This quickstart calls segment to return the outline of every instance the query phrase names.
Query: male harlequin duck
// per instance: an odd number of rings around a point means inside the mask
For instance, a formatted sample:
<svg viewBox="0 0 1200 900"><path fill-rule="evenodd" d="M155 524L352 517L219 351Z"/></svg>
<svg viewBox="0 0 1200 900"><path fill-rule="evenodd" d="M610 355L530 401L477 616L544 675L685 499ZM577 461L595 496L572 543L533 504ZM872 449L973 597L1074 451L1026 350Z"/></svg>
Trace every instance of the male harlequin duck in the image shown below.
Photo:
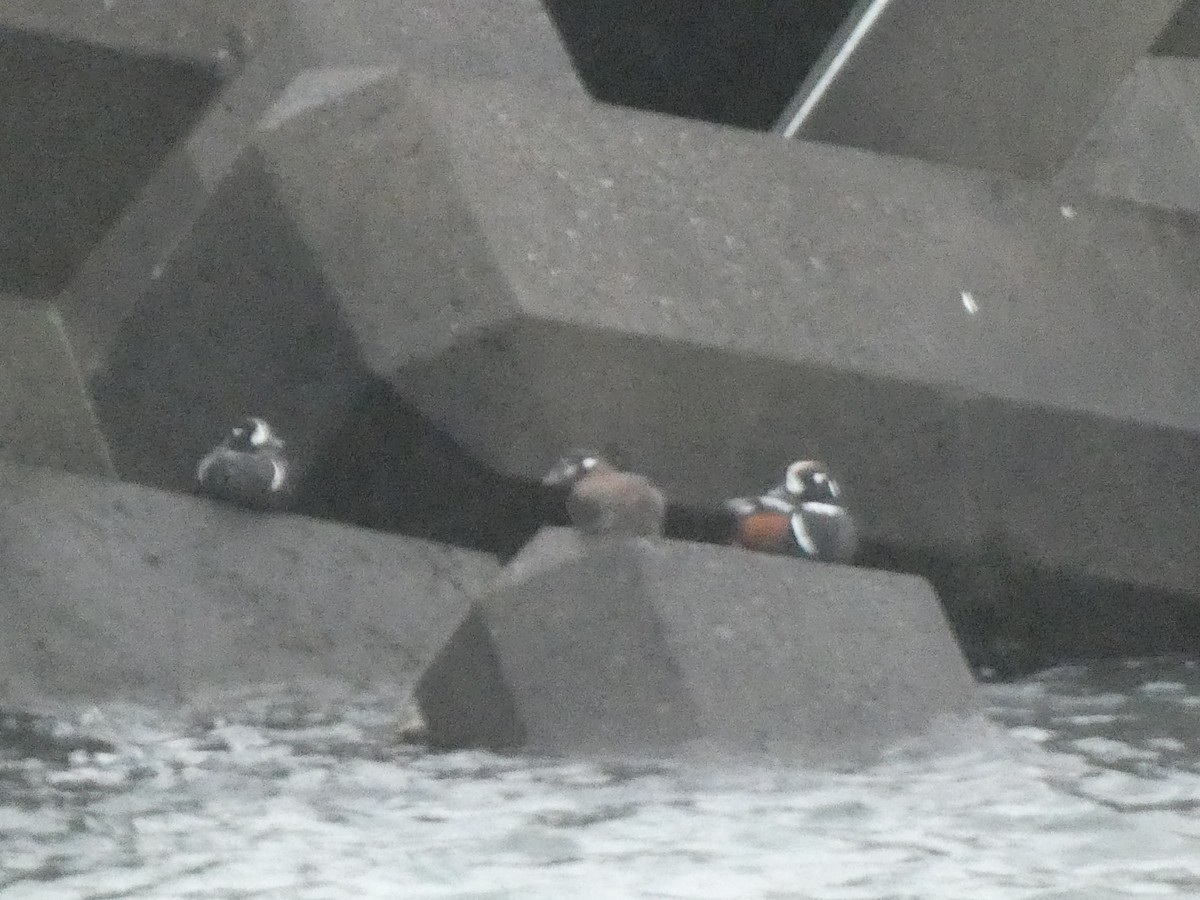
<svg viewBox="0 0 1200 900"><path fill-rule="evenodd" d="M615 534L642 536L661 536L666 508L665 496L650 480L640 475L618 470L599 455L591 452L577 452L564 457L543 479L544 486L570 486L565 505L573 526L584 535Z"/></svg>
<svg viewBox="0 0 1200 900"><path fill-rule="evenodd" d="M248 417L231 429L221 443L200 460L196 474L200 491L216 498L247 507L265 509L279 508L286 502L291 490L288 465L283 453L284 442L276 436L265 420L257 417Z"/></svg>
<svg viewBox="0 0 1200 900"><path fill-rule="evenodd" d="M749 549L842 563L850 562L857 549L857 532L852 518L841 502L841 490L824 465L816 461L804 460L788 465L783 483L755 498L738 498L727 502L726 507L735 518L733 542Z"/></svg>

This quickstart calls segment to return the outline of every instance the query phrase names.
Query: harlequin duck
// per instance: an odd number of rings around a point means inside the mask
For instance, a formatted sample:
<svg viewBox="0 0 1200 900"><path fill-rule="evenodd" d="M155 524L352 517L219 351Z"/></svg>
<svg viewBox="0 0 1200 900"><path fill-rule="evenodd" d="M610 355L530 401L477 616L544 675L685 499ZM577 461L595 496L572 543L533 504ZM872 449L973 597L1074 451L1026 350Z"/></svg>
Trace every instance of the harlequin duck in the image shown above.
<svg viewBox="0 0 1200 900"><path fill-rule="evenodd" d="M221 443L201 459L195 472L200 491L218 499L252 508L267 509L279 508L286 502L291 490L288 465L283 453L284 442L276 436L266 421L257 417L248 417L231 429Z"/></svg>
<svg viewBox="0 0 1200 900"><path fill-rule="evenodd" d="M841 489L823 464L812 460L803 460L788 465L783 483L754 498L738 498L727 502L726 507L735 518L733 542L749 549L842 563L850 562L857 549L857 535L853 520L840 501Z"/></svg>
<svg viewBox="0 0 1200 900"><path fill-rule="evenodd" d="M648 479L638 474L620 471L595 452L579 451L564 457L543 479L543 485L569 487L566 502L567 512L574 527L583 534L615 534L642 536L661 536L666 507L665 495Z"/></svg>

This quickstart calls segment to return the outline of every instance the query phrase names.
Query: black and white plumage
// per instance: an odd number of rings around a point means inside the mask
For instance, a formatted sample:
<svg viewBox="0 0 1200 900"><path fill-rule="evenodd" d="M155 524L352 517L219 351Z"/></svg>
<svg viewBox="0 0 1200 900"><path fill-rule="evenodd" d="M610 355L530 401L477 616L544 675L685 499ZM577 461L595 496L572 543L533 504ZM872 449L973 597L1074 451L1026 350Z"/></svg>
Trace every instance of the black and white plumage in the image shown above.
<svg viewBox="0 0 1200 900"><path fill-rule="evenodd" d="M736 519L733 542L749 549L841 563L850 563L858 549L857 530L853 519L842 503L840 487L822 463L803 459L788 466L782 483L756 498L738 498L727 502L726 507Z"/></svg>
<svg viewBox="0 0 1200 900"><path fill-rule="evenodd" d="M277 509L286 504L291 492L288 463L284 454L284 443L273 431L263 418L248 417L231 429L221 442L200 460L195 474L201 492L218 499L246 507L260 509Z"/></svg>
<svg viewBox="0 0 1200 900"><path fill-rule="evenodd" d="M591 535L608 534L651 537L661 535L666 511L666 497L649 479L641 475L618 470L598 454L587 451L578 451L564 457L542 480L546 486L567 488L566 509L573 526L582 533Z"/></svg>

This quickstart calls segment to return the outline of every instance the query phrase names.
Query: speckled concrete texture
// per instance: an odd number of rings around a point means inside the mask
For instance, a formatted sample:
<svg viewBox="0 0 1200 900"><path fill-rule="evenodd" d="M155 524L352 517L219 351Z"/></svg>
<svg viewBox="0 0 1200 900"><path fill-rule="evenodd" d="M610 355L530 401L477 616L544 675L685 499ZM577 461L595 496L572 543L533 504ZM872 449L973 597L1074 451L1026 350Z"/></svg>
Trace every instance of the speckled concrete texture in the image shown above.
<svg viewBox="0 0 1200 900"><path fill-rule="evenodd" d="M972 554L998 528L1036 545L1099 521L1127 521L1133 510L1101 470L1073 478L1070 494L1032 468L1013 489L1038 496L1040 511L1032 520L1008 519L1003 501L1011 488L992 474L1010 469L1012 449L975 414L984 407L1038 419L1039 440L1051 448L1082 428L1101 444L1120 431L1190 434L1198 424L1191 391L1196 323L1189 297L1200 287L1197 223L1184 215L1071 195L1032 183L815 145L772 142L749 133L607 109L497 83L458 84L397 77L290 118L255 140L264 167L336 295L367 365L480 459L509 474L535 478L563 446L615 447L626 465L655 477L678 503L702 504L763 487L796 456L824 456L846 484L869 542ZM1159 525L1125 529L1102 559L1081 542L1055 541L1055 564L1089 574L1136 582L1145 572L1179 570ZM1160 508L1193 467L1178 456L1174 476L1148 481L1136 504ZM1190 592L1197 573L1190 566L1164 586ZM1195 536L1200 520L1188 512L1168 527ZM1136 321L1128 311L1132 292L1141 298Z"/></svg>
<svg viewBox="0 0 1200 900"><path fill-rule="evenodd" d="M289 516L268 516L119 482L73 476L46 469L4 464L0 466L0 583L5 625L0 631L0 696L12 704L64 697L138 696L169 701L208 689L257 683L336 682L395 689L402 698L465 614L469 597L494 572L495 564L487 557L423 542Z"/></svg>
<svg viewBox="0 0 1200 900"><path fill-rule="evenodd" d="M0 460L56 467L79 474L114 475L111 459L59 315L54 309L0 294Z"/></svg>
<svg viewBox="0 0 1200 900"><path fill-rule="evenodd" d="M587 539L563 529L543 531L509 566L476 606L482 626L464 630L447 650L456 664L442 663L446 674L466 670L501 678L517 722L496 716L493 699L480 691L473 698L435 670L423 678L417 693L431 730L452 733L462 742L507 743L520 736L529 749L553 753L655 753L693 745L717 750L794 757L825 763L859 762L948 718L980 712L975 685L928 583L916 577L757 555L737 550L674 542Z"/></svg>

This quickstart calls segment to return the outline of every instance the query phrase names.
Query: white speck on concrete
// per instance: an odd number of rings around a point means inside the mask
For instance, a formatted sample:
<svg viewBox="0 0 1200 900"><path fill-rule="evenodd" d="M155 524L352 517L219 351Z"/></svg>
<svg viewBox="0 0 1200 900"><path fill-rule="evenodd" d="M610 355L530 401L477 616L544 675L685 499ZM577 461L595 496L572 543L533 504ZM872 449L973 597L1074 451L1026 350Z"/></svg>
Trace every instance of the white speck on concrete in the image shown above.
<svg viewBox="0 0 1200 900"><path fill-rule="evenodd" d="M961 291L961 300L964 308L969 315L975 315L978 311L978 305L972 293L968 291Z"/></svg>
<svg viewBox="0 0 1200 900"><path fill-rule="evenodd" d="M615 181L610 178L605 177L598 180L602 187L606 189L610 189L614 187Z"/></svg>
<svg viewBox="0 0 1200 900"><path fill-rule="evenodd" d="M156 280L160 278L164 272L164 267L160 264L156 264L151 270L150 276L152 280Z"/></svg>
<svg viewBox="0 0 1200 900"><path fill-rule="evenodd" d="M1066 219L1070 220L1076 218L1077 212L1073 206L1067 205L1062 205L1060 208L1061 215Z"/></svg>
<svg viewBox="0 0 1200 900"><path fill-rule="evenodd" d="M819 256L808 256L808 262L812 268L818 271L825 271L827 267L824 261Z"/></svg>

